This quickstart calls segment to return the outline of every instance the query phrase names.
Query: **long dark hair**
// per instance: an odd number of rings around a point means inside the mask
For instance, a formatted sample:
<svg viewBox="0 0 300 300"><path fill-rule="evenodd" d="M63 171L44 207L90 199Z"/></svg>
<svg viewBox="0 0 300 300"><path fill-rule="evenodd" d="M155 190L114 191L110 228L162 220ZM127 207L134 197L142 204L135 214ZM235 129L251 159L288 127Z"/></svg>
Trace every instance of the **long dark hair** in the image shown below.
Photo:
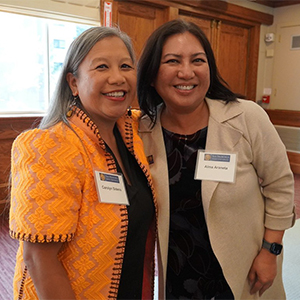
<svg viewBox="0 0 300 300"><path fill-rule="evenodd" d="M210 85L208 90L206 96L213 99L223 100L227 102L234 101L236 100L236 96L230 89L224 79L220 75L216 65L214 54L209 41L204 33L196 24L180 19L175 19L164 24L155 30L148 39L145 45L138 63L137 80L137 93L140 107L143 112L149 116L153 124L155 124L157 115L157 105L163 102L163 100L152 85L152 84L156 78L160 65L163 46L168 38L173 35L181 33L188 32L192 34L197 38L204 49L207 57L210 71Z"/></svg>

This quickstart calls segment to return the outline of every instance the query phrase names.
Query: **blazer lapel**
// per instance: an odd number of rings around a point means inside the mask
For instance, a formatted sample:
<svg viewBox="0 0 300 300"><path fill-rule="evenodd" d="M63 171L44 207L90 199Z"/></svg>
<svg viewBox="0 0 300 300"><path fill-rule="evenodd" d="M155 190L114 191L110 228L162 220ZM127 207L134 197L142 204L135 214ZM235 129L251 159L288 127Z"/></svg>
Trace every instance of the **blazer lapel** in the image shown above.
<svg viewBox="0 0 300 300"><path fill-rule="evenodd" d="M167 266L168 245L169 235L169 193L168 170L166 154L162 130L160 121L161 107L158 110L157 123L154 128L151 128L149 118L143 116L140 121L139 134L143 141L146 155L148 159L154 184L158 207L158 242L159 246L158 257L158 261L159 269L163 269L163 276L160 276L159 285L164 287L165 283ZM164 298L164 296L160 294L160 298Z"/></svg>
<svg viewBox="0 0 300 300"><path fill-rule="evenodd" d="M242 136L242 132L230 126L227 122L231 119L239 116L242 112L235 103L231 103L225 104L224 102L217 100L206 99L209 109L210 115L209 119L207 139L206 146L206 151L213 151L218 152L233 153L235 152L234 148ZM206 217L208 212L210 202L215 191L220 182L215 181L202 180L202 197L204 210Z"/></svg>

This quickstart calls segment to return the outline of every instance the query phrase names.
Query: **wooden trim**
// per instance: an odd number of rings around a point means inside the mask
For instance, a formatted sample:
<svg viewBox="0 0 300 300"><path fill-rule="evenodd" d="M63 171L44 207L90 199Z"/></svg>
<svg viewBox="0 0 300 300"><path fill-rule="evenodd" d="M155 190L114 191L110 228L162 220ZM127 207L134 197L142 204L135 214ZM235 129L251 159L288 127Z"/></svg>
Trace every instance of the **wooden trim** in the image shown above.
<svg viewBox="0 0 300 300"><path fill-rule="evenodd" d="M274 125L278 125L296 127L300 127L300 111L281 110L277 110L265 109L271 121ZM300 174L300 153L287 151L287 155L290 163L291 170L292 170L294 174Z"/></svg>
<svg viewBox="0 0 300 300"><path fill-rule="evenodd" d="M250 35L249 39L252 41L249 44L249 56L247 69L248 73L246 85L246 94L248 99L255 101L256 97L257 82L258 62L259 49L260 31L260 25L256 25L250 29Z"/></svg>
<svg viewBox="0 0 300 300"><path fill-rule="evenodd" d="M287 126L300 127L300 111L282 110L277 110L265 109L265 110L269 116L269 117L271 121L274 125L280 125Z"/></svg>
<svg viewBox="0 0 300 300"><path fill-rule="evenodd" d="M119 4L118 2L118 13L123 13L127 15L131 15L135 17L145 18L146 19L150 19L154 20L156 16L155 9L152 7L147 6L143 5L131 5L128 3L124 3L120 2Z"/></svg>
<svg viewBox="0 0 300 300"><path fill-rule="evenodd" d="M13 139L17 137L24 129L28 129L33 128L37 126L41 119L41 117L0 117L0 140L7 139Z"/></svg>
<svg viewBox="0 0 300 300"><path fill-rule="evenodd" d="M187 6L191 7L193 11L194 9L206 11L204 12L209 13L213 13L216 18L220 17L220 15L225 15L237 18L241 20L247 20L251 22L268 25L273 25L274 16L270 14L265 13L251 9L243 7L223 1L216 0L212 1L211 0L207 1L201 0L196 1L194 0L171 0L167 1L155 0L143 0L143 2L149 5L153 5L163 7L168 7L170 6L185 10ZM115 0L113 1L126 2L130 1L142 4L140 0Z"/></svg>
<svg viewBox="0 0 300 300"><path fill-rule="evenodd" d="M250 0L259 4L260 4L271 7L275 8L280 7L287 6L291 5L300 4L300 1L294 0L276 0L272 1L268 0Z"/></svg>
<svg viewBox="0 0 300 300"><path fill-rule="evenodd" d="M0 183L0 188L4 188L9 187L9 184L7 183Z"/></svg>
<svg viewBox="0 0 300 300"><path fill-rule="evenodd" d="M287 154L290 164L291 169L294 174L300 174L300 155L299 153L291 152L288 151Z"/></svg>
<svg viewBox="0 0 300 300"><path fill-rule="evenodd" d="M179 16L179 9L174 7L170 7L166 8L166 19L169 20L177 19Z"/></svg>

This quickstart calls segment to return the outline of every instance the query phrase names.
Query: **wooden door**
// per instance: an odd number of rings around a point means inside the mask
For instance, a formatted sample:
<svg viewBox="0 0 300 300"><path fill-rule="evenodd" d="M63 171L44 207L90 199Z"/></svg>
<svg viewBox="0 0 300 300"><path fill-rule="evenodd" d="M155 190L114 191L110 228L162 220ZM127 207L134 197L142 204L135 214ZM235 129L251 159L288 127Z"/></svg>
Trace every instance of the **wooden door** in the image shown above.
<svg viewBox="0 0 300 300"><path fill-rule="evenodd" d="M192 22L199 26L205 34L210 42L212 43L213 41L213 27L212 25L214 20L210 19L199 18L199 17L190 15L180 14L179 17L180 18L186 21Z"/></svg>
<svg viewBox="0 0 300 300"><path fill-rule="evenodd" d="M249 53L248 52L250 48L248 46L251 41L249 39L249 29L240 25L233 25L220 20L212 19L189 15L180 14L180 18L184 19L184 20L193 22L199 26L204 32L211 43L212 48L214 52L218 68L221 75L229 85L233 92L243 95L247 98L247 86Z"/></svg>
<svg viewBox="0 0 300 300"><path fill-rule="evenodd" d="M242 18L244 12L243 9L239 9L238 18L224 14L224 15L205 9L191 7L188 5L197 5L193 2L186 6L185 5L173 3L169 1L153 0L146 0L142 1L132 0L113 0L113 23L118 24L121 30L124 31L132 38L135 50L138 58L143 48L145 42L151 33L162 24L170 20L178 17L196 23L205 33L210 41L216 57L217 65L222 76L234 92L243 95L248 99L255 100L256 94L256 86L259 40L260 23L252 22L253 18L260 17L257 12L250 21ZM234 13L238 9L234 6Z"/></svg>
<svg viewBox="0 0 300 300"><path fill-rule="evenodd" d="M221 75L228 84L233 92L238 93L247 97L247 83L249 64L249 46L250 42L249 37L249 29L238 25L227 24L224 22L219 21L216 23L217 29L217 45L215 45L215 54L218 68Z"/></svg>
<svg viewBox="0 0 300 300"><path fill-rule="evenodd" d="M117 23L121 30L127 33L131 38L138 58L140 54L145 42L152 32L158 27L163 24L166 20L165 10L162 8L156 7L149 5L142 4L131 2L116 2L116 0L113 4L113 19L114 23Z"/></svg>
<svg viewBox="0 0 300 300"><path fill-rule="evenodd" d="M167 20L166 17L168 17L167 11L163 8L131 2L119 2L115 1L113 4L113 23L118 24L121 30L127 33L131 37L134 49L138 60L140 54L143 48L144 44L153 31ZM137 98L133 101L132 106L134 108L139 108L138 102Z"/></svg>

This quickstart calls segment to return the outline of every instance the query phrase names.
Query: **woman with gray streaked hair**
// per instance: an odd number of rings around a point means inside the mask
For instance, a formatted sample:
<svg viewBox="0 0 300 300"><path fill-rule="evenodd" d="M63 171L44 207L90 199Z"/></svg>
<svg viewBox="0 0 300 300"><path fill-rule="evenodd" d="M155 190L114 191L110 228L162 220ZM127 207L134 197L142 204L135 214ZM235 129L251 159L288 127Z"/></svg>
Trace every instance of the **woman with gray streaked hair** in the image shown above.
<svg viewBox="0 0 300 300"><path fill-rule="evenodd" d="M137 133L139 113L128 109L136 94L136 75L134 55L129 37L115 28L95 27L82 33L71 45L68 51L55 94L48 113L42 120L40 127L20 134L14 142L12 149L12 180L10 222L10 236L20 241L16 262L14 285L14 298L23 299L153 299L154 244L156 237L157 208L152 181L141 141Z"/></svg>
<svg viewBox="0 0 300 300"><path fill-rule="evenodd" d="M74 98L72 92L69 87L66 77L68 73L77 74L79 66L92 47L99 41L107 37L115 36L120 38L124 43L134 64L136 59L131 40L127 34L115 28L107 28L103 30L104 27L93 27L83 32L79 38L74 40L67 52L63 66L56 87L54 94L47 113L40 123L40 128L48 128L62 121L68 124L67 112L74 101Z"/></svg>

